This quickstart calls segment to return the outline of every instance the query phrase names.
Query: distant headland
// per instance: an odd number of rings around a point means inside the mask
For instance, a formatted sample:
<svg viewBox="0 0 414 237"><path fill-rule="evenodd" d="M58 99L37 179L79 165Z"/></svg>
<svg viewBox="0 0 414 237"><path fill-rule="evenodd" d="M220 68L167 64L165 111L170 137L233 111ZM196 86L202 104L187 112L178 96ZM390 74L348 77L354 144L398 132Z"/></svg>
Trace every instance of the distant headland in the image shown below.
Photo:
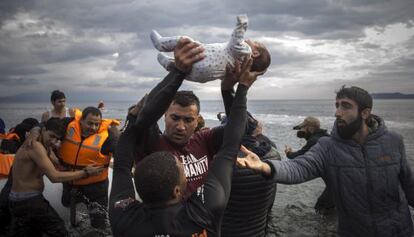
<svg viewBox="0 0 414 237"><path fill-rule="evenodd" d="M375 99L414 99L414 94L404 94L397 92L395 93L372 93L371 96Z"/></svg>

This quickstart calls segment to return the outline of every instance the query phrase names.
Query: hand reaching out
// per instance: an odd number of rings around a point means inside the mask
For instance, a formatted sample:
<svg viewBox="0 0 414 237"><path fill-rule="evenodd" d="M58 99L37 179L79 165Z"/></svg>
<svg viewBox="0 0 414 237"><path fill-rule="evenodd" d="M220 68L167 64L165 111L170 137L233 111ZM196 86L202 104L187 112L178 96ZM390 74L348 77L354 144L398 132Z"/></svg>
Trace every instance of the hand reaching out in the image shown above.
<svg viewBox="0 0 414 237"><path fill-rule="evenodd" d="M239 83L249 87L255 82L258 76L263 75L266 71L257 72L253 71L254 72L250 71L253 63L253 58L249 57L251 58L245 58L242 63L239 70Z"/></svg>
<svg viewBox="0 0 414 237"><path fill-rule="evenodd" d="M247 155L243 158L237 157L236 165L240 168L248 168L261 173L268 175L270 175L271 171L270 166L266 163L261 161L259 157L253 152L252 152L242 145L240 150Z"/></svg>
<svg viewBox="0 0 414 237"><path fill-rule="evenodd" d="M284 151L286 155L290 153L292 153L292 149L289 145L285 145L285 150Z"/></svg>

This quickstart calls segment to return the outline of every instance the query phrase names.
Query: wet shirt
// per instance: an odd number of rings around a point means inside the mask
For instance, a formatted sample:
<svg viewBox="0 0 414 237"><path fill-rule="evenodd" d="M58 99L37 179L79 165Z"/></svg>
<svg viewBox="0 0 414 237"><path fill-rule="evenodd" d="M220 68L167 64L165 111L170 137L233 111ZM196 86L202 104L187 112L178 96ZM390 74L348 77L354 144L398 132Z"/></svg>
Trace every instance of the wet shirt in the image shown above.
<svg viewBox="0 0 414 237"><path fill-rule="evenodd" d="M218 236L218 228L221 217L208 210L204 205L202 201L203 197L194 193L190 198L185 201L166 207L153 208L131 198L125 199L115 202L113 211L111 211L111 218L117 221L111 221L112 227L116 229L114 236L151 236L187 237ZM224 208L223 202L220 203Z"/></svg>
<svg viewBox="0 0 414 237"><path fill-rule="evenodd" d="M188 197L194 192L203 184L209 168L214 157L221 143L222 137L223 127L218 127L216 128L202 130L192 135L186 145L180 146L173 143L168 140L165 135L159 135L158 141L154 143L155 148L151 152L162 151L168 151L175 155L184 165L184 170L187 180L186 198ZM138 160L142 159L146 155L141 154Z"/></svg>
<svg viewBox="0 0 414 237"><path fill-rule="evenodd" d="M169 151L183 162L188 183L185 197L187 198L200 187L207 174L209 168L214 156L222 144L224 128L220 127L202 130L192 135L189 140L185 145L178 145L171 142L160 132L158 127L157 122L169 107L173 98L182 82L186 76L174 68L152 91L147 98L144 107L140 112L140 116L131 122L133 124L140 124L144 129L140 132L144 144L141 144L139 148L134 148L137 153L135 161L140 162L145 156L158 151Z"/></svg>

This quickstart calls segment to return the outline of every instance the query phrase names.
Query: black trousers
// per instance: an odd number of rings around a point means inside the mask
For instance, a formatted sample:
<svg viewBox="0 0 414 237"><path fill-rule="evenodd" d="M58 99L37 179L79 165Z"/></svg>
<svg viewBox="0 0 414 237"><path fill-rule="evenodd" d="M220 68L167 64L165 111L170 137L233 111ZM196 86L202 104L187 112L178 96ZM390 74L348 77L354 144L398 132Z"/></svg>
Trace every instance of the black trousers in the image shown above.
<svg viewBox="0 0 414 237"><path fill-rule="evenodd" d="M10 225L11 221L11 214L9 210L9 202L8 198L12 185L12 176L10 171L10 174L6 183L0 193L0 236L5 236Z"/></svg>
<svg viewBox="0 0 414 237"><path fill-rule="evenodd" d="M65 207L69 207L71 198L74 198L76 203L85 203L88 208L89 215L92 227L100 229L104 229L107 227L106 224L108 217L107 213L108 205L108 186L109 182L107 178L105 181L97 183L86 185L71 185L67 183L63 183L62 203Z"/></svg>
<svg viewBox="0 0 414 237"><path fill-rule="evenodd" d="M9 232L9 236L35 236L33 230L37 233L43 233L49 236L55 236L59 237L68 235L64 222L57 213L50 205L48 201L41 195L39 195L25 200L19 201L13 201L9 200L9 208L12 215L12 219L11 226Z"/></svg>

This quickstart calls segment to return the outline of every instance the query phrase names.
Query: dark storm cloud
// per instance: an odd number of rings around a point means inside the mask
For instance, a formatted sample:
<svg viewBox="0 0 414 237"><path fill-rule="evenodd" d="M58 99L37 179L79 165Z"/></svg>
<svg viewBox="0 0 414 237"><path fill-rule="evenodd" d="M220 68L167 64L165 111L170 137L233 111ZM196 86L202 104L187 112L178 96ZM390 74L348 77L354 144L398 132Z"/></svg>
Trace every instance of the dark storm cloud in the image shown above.
<svg viewBox="0 0 414 237"><path fill-rule="evenodd" d="M203 42L222 42L227 40L235 23L235 16L245 12L249 18L249 29L246 36L254 38L281 38L286 35L316 40L310 47L323 47L328 41L346 45L359 43L358 50L370 52L378 50L386 56L393 48L385 48L380 43L360 41L368 27L374 27L380 34L389 24L402 23L409 27L413 27L414 19L414 0L314 0L310 1L296 0L275 0L259 1L241 0L181 1L85 0L58 1L50 0L0 0L0 27L4 27L8 22L17 21L15 28L0 28L0 83L8 86L35 83L42 83L42 76L47 75L48 78L60 78L64 75L71 79L74 67L63 67L76 61L85 61L96 70L104 69L114 74L123 74L128 80L122 81L116 80L117 75L102 76L106 79L96 81L82 80L82 83L62 80L62 86L76 83L72 87L94 86L103 89L151 89L158 81L151 80L146 81L142 78L161 78L166 72L156 61L156 52L153 48L148 36L151 29L156 29L164 35L187 34L194 38ZM343 66L347 70L368 70L375 71L354 80L360 82L377 84L376 87L393 87L392 83L403 83L393 86L403 88L413 74L413 56L407 53L404 57L395 56L392 62L379 65L369 62L359 65ZM290 78L300 73L301 68L316 67L318 61L323 62L324 55L305 53L295 48L287 48L281 43L268 42L272 56L272 66L265 76L269 77ZM344 79L332 78L332 87ZM185 85L190 88L201 89L210 85L199 86ZM412 51L414 38L407 46L407 51ZM53 69L54 64L63 65L58 72ZM100 66L103 57L110 66ZM140 78L132 83L131 78ZM77 63L81 66L86 67L83 63Z"/></svg>
<svg viewBox="0 0 414 237"><path fill-rule="evenodd" d="M29 75L41 74L46 72L48 71L41 68L29 67L20 67L15 65L11 65L3 64L5 65L0 65L0 70L3 76L7 75L8 76L28 75Z"/></svg>
<svg viewBox="0 0 414 237"><path fill-rule="evenodd" d="M101 81L93 81L85 83L79 84L76 86L85 87L106 88L127 89L138 89L147 90L149 91L154 85L154 81L149 79L148 80L142 79L141 80L132 82L130 81L112 80L103 82Z"/></svg>
<svg viewBox="0 0 414 237"><path fill-rule="evenodd" d="M1 78L0 79L0 85L5 86L28 86L35 85L39 84L39 81L37 79L27 78L17 78L3 77Z"/></svg>
<svg viewBox="0 0 414 237"><path fill-rule="evenodd" d="M0 27L4 21L14 17L15 14L20 11L26 11L29 9L34 7L34 1L20 0L4 0L0 1Z"/></svg>
<svg viewBox="0 0 414 237"><path fill-rule="evenodd" d="M409 24L409 20L414 20L414 1L404 0L389 1L385 0L355 1L344 0L332 1L324 0L302 1L279 0L273 1L260 1L252 2L248 0L234 0L225 2L232 13L237 14L241 12L245 12L251 15L251 28L257 30L263 30L283 32L286 31L295 31L309 36L329 38L334 39L360 37L363 33L363 29L368 26L383 26L394 23L401 22Z"/></svg>

